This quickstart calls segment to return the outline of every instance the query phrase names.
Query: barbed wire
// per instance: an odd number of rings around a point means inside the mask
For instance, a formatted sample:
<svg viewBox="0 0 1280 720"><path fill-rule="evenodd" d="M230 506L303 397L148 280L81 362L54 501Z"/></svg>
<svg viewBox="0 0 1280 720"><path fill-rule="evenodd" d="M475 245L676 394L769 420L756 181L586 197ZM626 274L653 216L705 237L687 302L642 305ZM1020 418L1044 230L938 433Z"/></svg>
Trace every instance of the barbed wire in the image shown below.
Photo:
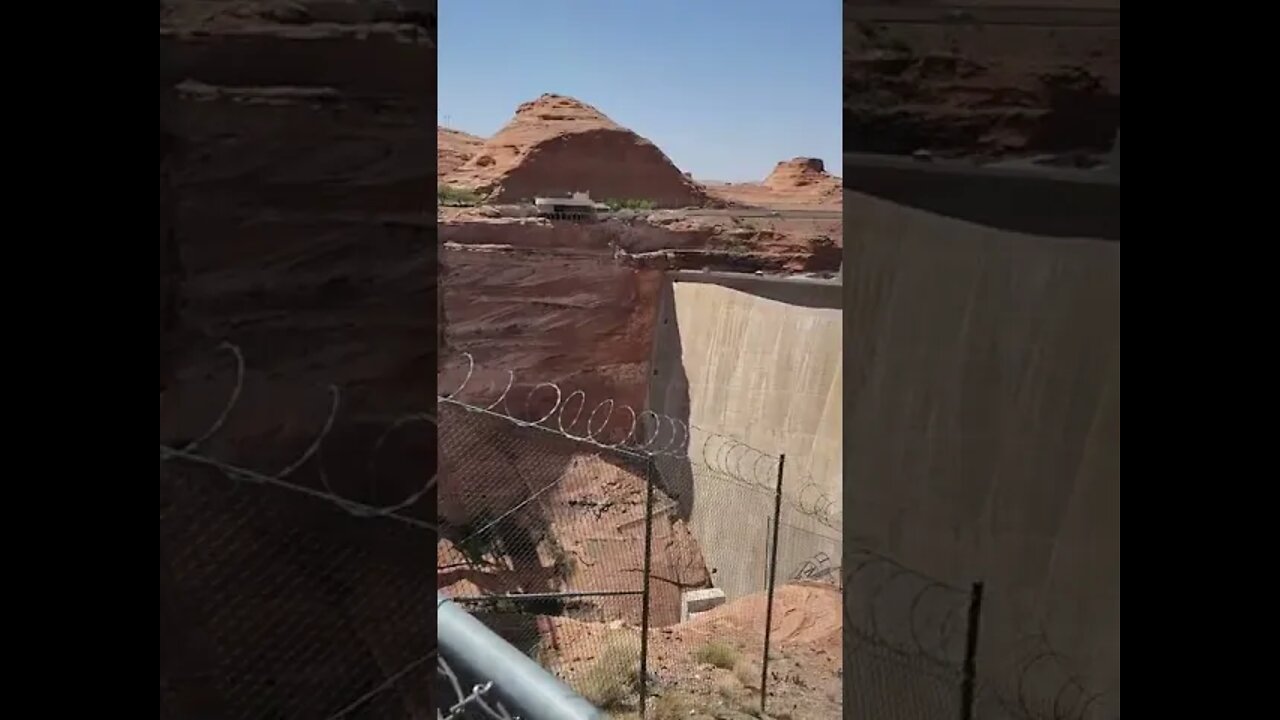
<svg viewBox="0 0 1280 720"><path fill-rule="evenodd" d="M1029 647L1015 649L1009 661L997 664L995 673L987 673L979 691L993 698L1001 709L1010 716L1024 720L1098 720L1103 704L1114 691L1109 689L1101 691L1093 690L1079 674L1071 670L1073 663L1070 658L1053 648L1045 631L1041 629L1030 636ZM1003 678L1012 675L1012 682L997 682L990 677ZM1118 712L1107 720L1119 720Z"/></svg>
<svg viewBox="0 0 1280 720"><path fill-rule="evenodd" d="M858 548L846 553L846 566L842 569L845 623L856 641L897 652L902 659L916 658L958 680L964 639L971 591L929 577L873 550ZM984 701L989 700L1007 717L1022 720L1101 720L1108 711L1103 705L1117 690L1094 691L1080 674L1072 671L1072 661L1053 647L1043 626L1015 644L1004 661L992 662L980 670L978 694ZM801 566L796 576L819 574L830 562L819 553ZM1119 720L1118 708L1105 720Z"/></svg>
<svg viewBox="0 0 1280 720"><path fill-rule="evenodd" d="M518 384L515 371L505 369L505 381L478 383L475 357L465 351L459 355L466 365L460 382L438 395L438 401L501 416L522 427L536 427L604 449L625 451L656 458L683 460L699 464L728 479L772 493L776 487L778 458L731 437L649 409L638 411L611 398L595 401L581 389L569 391L552 381ZM835 530L842 530L842 510L810 474L799 480L799 492L787 493L788 506ZM458 371L458 363L448 370Z"/></svg>
<svg viewBox="0 0 1280 720"><path fill-rule="evenodd" d="M843 529L842 518L842 510L834 499L827 495L810 474L801 479L801 490L791 498L790 504L801 513L813 518L830 528L839 531Z"/></svg>
<svg viewBox="0 0 1280 720"><path fill-rule="evenodd" d="M933 664L957 667L965 639L967 614L970 595L968 590L956 587L921 574L888 557L867 549L856 549L847 553L842 570L846 621L854 633L867 640L887 645L903 653L919 657ZM854 607L861 611L857 619L853 615Z"/></svg>
<svg viewBox="0 0 1280 720"><path fill-rule="evenodd" d="M438 400L477 408L504 416L520 426L536 426L555 431L572 439L610 449L630 450L652 456L690 459L690 425L676 418L646 409L638 413L630 406L608 398L593 405L583 390L565 392L556 382L542 381L530 386L523 400L524 408L511 408L512 391L517 389L516 372L506 370L507 380L497 397L486 403L483 395L498 390L497 383L490 383L480 392L472 385L476 372L475 358L468 352L460 356L466 361L466 372L459 385L451 391L440 393ZM709 465L743 478L754 474L744 468L777 459L721 434L709 433L703 447L703 455ZM712 440L724 440L713 445Z"/></svg>
<svg viewBox="0 0 1280 720"><path fill-rule="evenodd" d="M323 462L315 463L322 490L293 482L290 478L311 461L321 455L324 442L333 429L341 404L341 390L333 384L328 387L330 403L323 426L301 454L279 471L272 473L261 472L224 462L201 452L201 447L221 432L240 401L244 388L246 364L239 346L224 342L217 348L231 353L235 360L235 377L232 389L217 418L200 436L178 447L160 443L160 462L180 461L216 470L231 480L270 485L327 501L354 516L365 518L385 518L433 532L438 532L438 524L405 515L401 512L415 505L435 489L438 476L433 472L423 485L394 504L377 506L360 502L343 496L332 487ZM405 414L392 422L376 440L369 462L370 477L376 477L379 459L387 441L393 433L410 424L424 422L438 427L437 417L429 412Z"/></svg>
<svg viewBox="0 0 1280 720"><path fill-rule="evenodd" d="M556 382L537 382L524 398L529 407L540 390L552 403L532 420L521 418L510 406L511 391L516 387L514 371L507 371L507 382L498 397L483 405L465 402L461 396L470 386L475 370L474 358L466 352L467 373L459 387L437 397L439 401L496 414L519 426L536 426L600 448L699 462L720 475L769 491L774 488L777 458L721 433L692 426L676 418L647 410L639 412L610 398L596 404L586 413L589 402L583 390L566 393ZM341 389L329 385L330 405L322 427L300 455L278 472L262 472L228 463L201 453L201 447L222 431L242 397L247 365L239 347L225 342L218 349L230 353L235 361L235 382L219 414L200 436L178 447L160 443L160 462L182 461L215 469L231 480L268 484L323 499L358 517L383 517L437 532L439 525L401 514L418 503L436 487L438 476L433 472L420 487L395 503L377 506L345 497L333 488L323 463L315 463L322 489L305 486L288 479L320 454L341 408ZM835 530L842 529L842 519L835 503L810 476L802 480L799 492L787 496L789 507ZM438 428L438 415L424 412L407 414L394 420L376 440L369 463L369 472L376 477L378 461L390 435L410 424L427 423ZM626 417L626 432L612 443L601 438L611 427L615 412ZM646 419L652 422L653 432L645 432ZM695 433L702 437L702 442L694 442Z"/></svg>

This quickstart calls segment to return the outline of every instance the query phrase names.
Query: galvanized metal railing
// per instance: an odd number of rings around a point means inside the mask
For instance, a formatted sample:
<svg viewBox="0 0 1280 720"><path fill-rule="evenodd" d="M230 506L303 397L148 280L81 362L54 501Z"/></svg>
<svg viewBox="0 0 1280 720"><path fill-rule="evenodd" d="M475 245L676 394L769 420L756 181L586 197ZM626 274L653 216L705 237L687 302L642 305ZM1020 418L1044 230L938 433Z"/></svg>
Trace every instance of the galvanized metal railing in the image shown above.
<svg viewBox="0 0 1280 720"><path fill-rule="evenodd" d="M514 715L524 720L607 720L607 716L584 698L495 633L457 604L438 592L438 651L458 676L474 681L484 680L491 684L487 693Z"/></svg>

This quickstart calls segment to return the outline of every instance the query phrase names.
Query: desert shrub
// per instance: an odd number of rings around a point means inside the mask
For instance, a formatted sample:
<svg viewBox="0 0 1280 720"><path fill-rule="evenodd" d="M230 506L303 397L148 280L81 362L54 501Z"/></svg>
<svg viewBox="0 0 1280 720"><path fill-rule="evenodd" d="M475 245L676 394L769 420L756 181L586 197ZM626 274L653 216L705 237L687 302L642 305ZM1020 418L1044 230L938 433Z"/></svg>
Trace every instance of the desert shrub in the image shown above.
<svg viewBox="0 0 1280 720"><path fill-rule="evenodd" d="M484 198L478 193L470 189L444 185L440 185L438 189L438 204L442 206L473 206L481 204Z"/></svg>
<svg viewBox="0 0 1280 720"><path fill-rule="evenodd" d="M694 657L698 662L708 664L724 669L733 669L741 658L740 653L732 647L718 642L713 641L699 647L695 652Z"/></svg>
<svg viewBox="0 0 1280 720"><path fill-rule="evenodd" d="M754 664L746 661L741 661L736 664L733 671L735 676L742 685L750 689L759 688L761 679L760 668Z"/></svg>
<svg viewBox="0 0 1280 720"><path fill-rule="evenodd" d="M608 199L603 202L611 211L626 210L654 210L657 206L653 200L640 199Z"/></svg>
<svg viewBox="0 0 1280 720"><path fill-rule="evenodd" d="M693 704L686 695L676 692L669 692L653 699L652 704L651 716L652 720L687 720L693 710Z"/></svg>
<svg viewBox="0 0 1280 720"><path fill-rule="evenodd" d="M583 696L602 709L609 710L626 706L639 691L640 644L638 639L629 635L617 635L607 641L605 648L580 678L578 685Z"/></svg>

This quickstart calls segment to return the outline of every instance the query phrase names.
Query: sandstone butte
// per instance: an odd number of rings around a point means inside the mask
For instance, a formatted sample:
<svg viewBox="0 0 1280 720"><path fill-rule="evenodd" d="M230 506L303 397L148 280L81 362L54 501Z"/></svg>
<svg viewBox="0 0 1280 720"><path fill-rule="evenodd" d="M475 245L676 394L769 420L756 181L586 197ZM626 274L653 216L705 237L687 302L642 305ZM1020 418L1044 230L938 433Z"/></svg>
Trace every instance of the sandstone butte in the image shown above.
<svg viewBox="0 0 1280 720"><path fill-rule="evenodd" d="M451 172L464 164L478 153L484 144L484 139L453 129L437 126L437 176L443 176Z"/></svg>
<svg viewBox="0 0 1280 720"><path fill-rule="evenodd" d="M839 179L827 173L822 159L798 157L791 160L779 162L762 184L775 193L800 195L817 200L840 198L842 185Z"/></svg>
<svg viewBox="0 0 1280 720"><path fill-rule="evenodd" d="M479 148L468 161L446 173L441 167L440 184L470 189L487 196L490 202L524 202L538 196L562 195L577 191L589 192L594 199L648 200L660 207L674 208L706 205L707 196L703 188L682 173L660 149L651 142L614 122L594 107L567 96L547 94L519 106L512 120Z"/></svg>

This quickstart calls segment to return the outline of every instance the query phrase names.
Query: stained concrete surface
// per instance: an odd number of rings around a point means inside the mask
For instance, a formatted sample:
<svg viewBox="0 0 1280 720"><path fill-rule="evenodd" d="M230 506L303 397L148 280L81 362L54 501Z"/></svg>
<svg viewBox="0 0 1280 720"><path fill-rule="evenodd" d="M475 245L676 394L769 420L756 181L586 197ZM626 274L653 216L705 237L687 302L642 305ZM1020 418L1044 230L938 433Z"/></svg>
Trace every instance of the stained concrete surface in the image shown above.
<svg viewBox="0 0 1280 720"><path fill-rule="evenodd" d="M1118 716L1120 665L1120 244L1101 240L1020 235L951 219L846 191L846 222L844 284L844 412L845 526L849 544L869 547L935 578L962 585L978 579L987 583L978 658L979 672L1009 693L1024 663L1027 638L1040 630L1069 667L1055 675L1033 677L1027 692L1049 704L1073 671L1091 692L1103 693L1086 718Z"/></svg>
<svg viewBox="0 0 1280 720"><path fill-rule="evenodd" d="M812 505L821 495L837 513L841 502L841 318L839 283L710 273L676 273L665 282L655 339L649 408L693 426L684 443L692 461L675 470L673 461L660 461L666 481L678 492L716 583L732 599L764 589L776 466L759 454L732 448L716 435L734 439L770 456L787 454L784 493L789 500ZM839 533L791 510L789 527L779 550L784 579L811 554L838 548Z"/></svg>
<svg viewBox="0 0 1280 720"><path fill-rule="evenodd" d="M854 206L845 205L846 228L866 228L861 219L857 193L869 195L953 219L1016 232L1056 237L1087 237L1120 240L1120 185L1116 150L1114 172L1043 167L1027 168L973 166L962 161L922 160L908 157L849 153L845 155L843 181L848 202L852 190Z"/></svg>

